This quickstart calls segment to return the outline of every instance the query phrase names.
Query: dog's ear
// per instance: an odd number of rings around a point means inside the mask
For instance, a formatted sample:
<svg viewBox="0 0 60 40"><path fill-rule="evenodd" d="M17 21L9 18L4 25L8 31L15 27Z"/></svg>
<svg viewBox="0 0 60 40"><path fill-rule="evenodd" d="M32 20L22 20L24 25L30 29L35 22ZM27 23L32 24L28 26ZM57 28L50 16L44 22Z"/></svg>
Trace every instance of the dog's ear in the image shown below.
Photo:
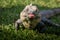
<svg viewBox="0 0 60 40"><path fill-rule="evenodd" d="M32 6L32 3L29 5Z"/></svg>

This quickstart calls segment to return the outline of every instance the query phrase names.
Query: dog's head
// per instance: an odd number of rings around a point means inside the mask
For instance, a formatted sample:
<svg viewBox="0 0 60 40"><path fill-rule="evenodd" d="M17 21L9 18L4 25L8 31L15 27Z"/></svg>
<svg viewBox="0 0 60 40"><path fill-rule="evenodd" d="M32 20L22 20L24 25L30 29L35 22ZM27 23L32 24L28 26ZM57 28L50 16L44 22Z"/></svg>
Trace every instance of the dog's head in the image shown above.
<svg viewBox="0 0 60 40"><path fill-rule="evenodd" d="M37 6L30 4L31 5L27 5L21 13L20 15L20 19L23 21L25 21L25 23L33 25L35 22L36 24L35 25L40 21L40 17L38 8L37 7Z"/></svg>

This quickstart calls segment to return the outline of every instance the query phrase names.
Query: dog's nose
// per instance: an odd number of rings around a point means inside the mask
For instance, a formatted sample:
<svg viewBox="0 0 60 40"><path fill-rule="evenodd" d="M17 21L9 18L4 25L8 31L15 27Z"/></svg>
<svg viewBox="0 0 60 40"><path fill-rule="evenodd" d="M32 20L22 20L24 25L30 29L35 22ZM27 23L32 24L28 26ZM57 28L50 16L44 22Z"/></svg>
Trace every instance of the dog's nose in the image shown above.
<svg viewBox="0 0 60 40"><path fill-rule="evenodd" d="M36 16L32 13L29 13L29 18L32 19Z"/></svg>

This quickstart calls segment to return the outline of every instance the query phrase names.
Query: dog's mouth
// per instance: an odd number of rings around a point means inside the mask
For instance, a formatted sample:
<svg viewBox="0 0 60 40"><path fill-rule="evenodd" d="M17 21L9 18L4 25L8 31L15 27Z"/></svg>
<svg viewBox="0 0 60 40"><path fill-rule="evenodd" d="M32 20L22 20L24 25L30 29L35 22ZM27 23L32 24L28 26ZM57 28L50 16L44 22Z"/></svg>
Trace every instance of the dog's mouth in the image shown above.
<svg viewBox="0 0 60 40"><path fill-rule="evenodd" d="M34 13L30 13L29 12L28 17L31 22L36 19L34 18L36 17Z"/></svg>
<svg viewBox="0 0 60 40"><path fill-rule="evenodd" d="M34 19L35 15L33 13L29 13L28 17L30 18L28 19Z"/></svg>

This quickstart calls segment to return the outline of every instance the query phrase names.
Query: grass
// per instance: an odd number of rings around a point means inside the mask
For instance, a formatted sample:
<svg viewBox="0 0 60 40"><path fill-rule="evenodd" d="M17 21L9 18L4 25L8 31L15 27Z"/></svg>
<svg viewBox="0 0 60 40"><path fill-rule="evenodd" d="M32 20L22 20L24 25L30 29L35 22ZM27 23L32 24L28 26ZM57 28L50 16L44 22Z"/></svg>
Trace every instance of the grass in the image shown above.
<svg viewBox="0 0 60 40"><path fill-rule="evenodd" d="M58 33L60 33L60 29L59 28L49 27L48 25L47 29L48 28L45 33L38 33L37 31L33 30L24 29L24 30L21 29L17 31L15 30L14 25L15 20L19 18L19 15L20 13L26 5L32 3L38 6L39 9L42 10L47 9L56 8L60 7L60 5L59 0L17 0L19 1L15 0L0 0L0 40L60 40L60 34ZM58 15L59 16L55 16L52 18L50 19L56 23L60 23L60 16ZM56 35L55 33L59 34L59 35Z"/></svg>

